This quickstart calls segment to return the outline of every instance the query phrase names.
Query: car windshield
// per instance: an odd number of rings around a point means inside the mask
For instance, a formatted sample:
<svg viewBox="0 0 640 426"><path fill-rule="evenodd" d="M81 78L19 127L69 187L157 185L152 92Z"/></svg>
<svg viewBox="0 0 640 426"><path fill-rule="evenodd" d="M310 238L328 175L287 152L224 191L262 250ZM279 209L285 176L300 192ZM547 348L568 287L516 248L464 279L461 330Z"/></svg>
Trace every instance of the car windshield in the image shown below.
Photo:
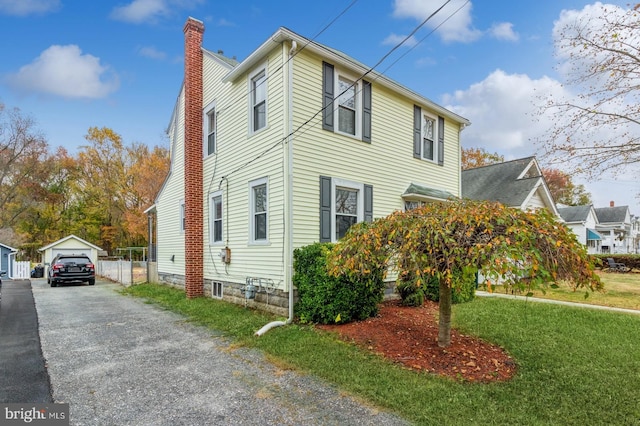
<svg viewBox="0 0 640 426"><path fill-rule="evenodd" d="M89 259L85 257L67 257L63 258L59 258L57 262L59 263L70 264L70 263L81 264L91 263Z"/></svg>

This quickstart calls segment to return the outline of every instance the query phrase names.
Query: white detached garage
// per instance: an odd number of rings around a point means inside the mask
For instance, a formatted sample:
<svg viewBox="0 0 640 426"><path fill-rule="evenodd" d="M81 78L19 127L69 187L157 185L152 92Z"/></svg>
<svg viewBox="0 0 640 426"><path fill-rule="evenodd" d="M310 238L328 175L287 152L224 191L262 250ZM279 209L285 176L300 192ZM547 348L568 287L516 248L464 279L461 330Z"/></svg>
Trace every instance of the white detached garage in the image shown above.
<svg viewBox="0 0 640 426"><path fill-rule="evenodd" d="M98 252L102 250L101 248L82 239L74 235L70 235L37 250L42 253L42 263L45 267L45 274L46 276L46 271L54 257L58 254L64 254L87 255L95 265L98 259Z"/></svg>

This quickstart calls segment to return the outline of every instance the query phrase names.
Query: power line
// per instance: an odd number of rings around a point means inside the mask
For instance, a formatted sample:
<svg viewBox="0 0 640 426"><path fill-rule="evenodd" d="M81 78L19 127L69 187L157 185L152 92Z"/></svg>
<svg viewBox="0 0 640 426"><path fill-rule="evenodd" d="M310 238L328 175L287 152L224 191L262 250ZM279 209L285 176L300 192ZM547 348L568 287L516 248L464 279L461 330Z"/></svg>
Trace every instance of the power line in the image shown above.
<svg viewBox="0 0 640 426"><path fill-rule="evenodd" d="M415 27L411 33L398 43L389 51L372 67L371 67L359 77L347 88L333 98L332 102L320 109L307 120L287 135L277 141L255 157L228 173L224 175L222 179L225 179L243 169L259 159L278 146L286 141L297 133L304 127L311 122L321 113L325 111L329 107L333 108L334 102L375 69L389 56L409 39L421 28L448 4L452 0L446 0L444 4L437 9L420 23L419 25ZM463 7L460 7L449 16L447 20L457 13ZM421 42L434 32L432 31L419 42ZM306 47L311 41L305 44Z"/></svg>

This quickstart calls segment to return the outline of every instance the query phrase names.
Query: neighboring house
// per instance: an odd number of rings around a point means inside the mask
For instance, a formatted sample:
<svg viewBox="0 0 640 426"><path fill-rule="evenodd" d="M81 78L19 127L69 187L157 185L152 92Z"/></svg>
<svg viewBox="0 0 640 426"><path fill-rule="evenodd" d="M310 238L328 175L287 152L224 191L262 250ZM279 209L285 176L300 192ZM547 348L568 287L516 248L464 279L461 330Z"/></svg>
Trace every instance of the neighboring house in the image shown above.
<svg viewBox="0 0 640 426"><path fill-rule="evenodd" d="M631 236L633 247L632 253L636 254L640 253L640 216L632 215L631 218Z"/></svg>
<svg viewBox="0 0 640 426"><path fill-rule="evenodd" d="M42 253L42 263L45 268L45 274L46 276L47 269L54 257L58 254L83 254L88 256L95 263L97 263L98 257L98 252L102 250L101 248L82 239L74 235L70 235L37 250Z"/></svg>
<svg viewBox="0 0 640 426"><path fill-rule="evenodd" d="M596 229L603 238L602 245L602 253L610 253L614 254L621 253L634 253L634 245L633 241L630 210L628 206L615 206L612 200L610 206L602 208L596 208L595 211L598 219L598 223Z"/></svg>
<svg viewBox="0 0 640 426"><path fill-rule="evenodd" d="M462 171L462 197L467 199L499 202L508 206L518 208L522 210L533 210L545 208L555 216L559 217L554 201L535 157L527 157L525 158L469 169Z"/></svg>
<svg viewBox="0 0 640 426"><path fill-rule="evenodd" d="M460 132L470 122L341 53L281 27L241 63L201 47L204 24L190 17L185 26L185 76L168 129L171 147L171 169L150 213L156 215L157 268L159 280L185 287L188 298L210 292L214 296L245 303L247 283L258 284L256 302L266 309L282 312L288 306L287 295L292 285L292 250L312 243L338 241L352 224L383 216L427 202L460 196Z"/></svg>
<svg viewBox="0 0 640 426"><path fill-rule="evenodd" d="M12 269L11 271L14 256L17 251L17 249L8 246L0 243L0 271L6 272L8 277L12 277Z"/></svg>
<svg viewBox="0 0 640 426"><path fill-rule="evenodd" d="M578 241L586 246L588 253L593 254L597 254L602 252L602 236L596 230L598 223L598 219L593 205L582 205L580 206L572 206L558 207L558 211L567 226L576 234Z"/></svg>

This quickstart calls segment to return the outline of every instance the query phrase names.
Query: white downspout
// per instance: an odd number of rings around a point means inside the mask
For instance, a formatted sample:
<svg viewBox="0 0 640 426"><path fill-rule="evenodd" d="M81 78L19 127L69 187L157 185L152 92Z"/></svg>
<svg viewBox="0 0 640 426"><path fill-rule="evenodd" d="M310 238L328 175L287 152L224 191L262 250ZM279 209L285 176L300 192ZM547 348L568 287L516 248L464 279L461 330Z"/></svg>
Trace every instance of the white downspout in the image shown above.
<svg viewBox="0 0 640 426"><path fill-rule="evenodd" d="M294 315L294 295L292 278L293 270L293 135L293 69L293 57L297 48L296 40L292 40L289 52L287 71L287 84L288 88L287 105L288 125L286 159L287 172L285 177L287 190L286 217L286 224L285 253L285 281L288 288L289 296L289 318L285 321L274 321L265 325L254 334L257 336L261 336L271 329L280 326L292 324Z"/></svg>

